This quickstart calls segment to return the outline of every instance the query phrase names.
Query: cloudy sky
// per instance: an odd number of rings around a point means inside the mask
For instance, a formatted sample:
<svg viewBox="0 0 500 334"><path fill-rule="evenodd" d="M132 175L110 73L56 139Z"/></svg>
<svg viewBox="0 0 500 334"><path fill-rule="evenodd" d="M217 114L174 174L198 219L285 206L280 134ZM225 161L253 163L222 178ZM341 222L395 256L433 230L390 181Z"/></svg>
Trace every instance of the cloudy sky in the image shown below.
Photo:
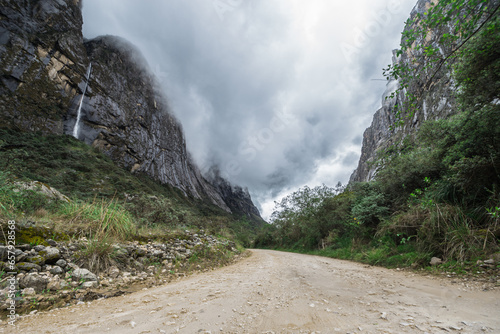
<svg viewBox="0 0 500 334"><path fill-rule="evenodd" d="M189 149L202 171L217 163L224 175L234 183L247 187L265 219L271 214L274 201L304 185L314 186L324 184L334 186L339 181L345 184L356 167L361 151L362 135L381 103L381 96L386 87L381 70L391 62L392 52L398 45L404 24L416 0L186 0L84 0L84 37L89 38L107 34L124 37L140 48L164 88L173 112L183 125Z"/></svg>

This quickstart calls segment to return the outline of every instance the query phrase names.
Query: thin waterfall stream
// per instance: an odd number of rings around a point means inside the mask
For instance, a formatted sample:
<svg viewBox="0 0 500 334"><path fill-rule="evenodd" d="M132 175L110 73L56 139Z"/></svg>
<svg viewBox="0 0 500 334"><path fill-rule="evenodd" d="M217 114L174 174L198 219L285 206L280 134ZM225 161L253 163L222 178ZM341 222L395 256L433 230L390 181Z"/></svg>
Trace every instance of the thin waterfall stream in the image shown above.
<svg viewBox="0 0 500 334"><path fill-rule="evenodd" d="M77 117L73 131L73 136L78 139L78 135L80 128L81 111L84 97L85 96L88 85L92 67L92 63L90 63L87 70L86 77L86 81L82 96L81 97L77 113Z"/></svg>

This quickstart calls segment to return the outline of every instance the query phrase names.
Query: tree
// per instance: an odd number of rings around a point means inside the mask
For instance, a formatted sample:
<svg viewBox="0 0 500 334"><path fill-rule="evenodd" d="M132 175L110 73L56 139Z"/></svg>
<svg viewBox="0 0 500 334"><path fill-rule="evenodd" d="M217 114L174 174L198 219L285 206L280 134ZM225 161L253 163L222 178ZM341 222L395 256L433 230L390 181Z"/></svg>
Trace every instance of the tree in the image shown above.
<svg viewBox="0 0 500 334"><path fill-rule="evenodd" d="M331 188L324 185L313 188L305 186L285 197L279 202L275 202L275 207L271 217L271 223L278 228L277 239L280 240L282 245L289 245L299 243L301 247L314 247L322 237L322 229L318 225L317 214L325 200L333 197L345 189L339 181L336 187Z"/></svg>

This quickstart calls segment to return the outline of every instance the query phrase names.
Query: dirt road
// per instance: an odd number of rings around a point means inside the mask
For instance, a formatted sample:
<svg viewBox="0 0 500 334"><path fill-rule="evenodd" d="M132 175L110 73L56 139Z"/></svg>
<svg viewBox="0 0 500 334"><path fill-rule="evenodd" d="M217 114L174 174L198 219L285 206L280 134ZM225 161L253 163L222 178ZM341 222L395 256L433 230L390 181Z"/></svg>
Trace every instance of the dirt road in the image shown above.
<svg viewBox="0 0 500 334"><path fill-rule="evenodd" d="M138 292L133 294L71 307L28 317L19 321L14 333L118 333L341 333L500 333L500 291L483 291L436 278L423 277L412 273L390 270L344 261L320 257L260 250L253 250L253 255L233 265L206 273L198 274L164 286Z"/></svg>

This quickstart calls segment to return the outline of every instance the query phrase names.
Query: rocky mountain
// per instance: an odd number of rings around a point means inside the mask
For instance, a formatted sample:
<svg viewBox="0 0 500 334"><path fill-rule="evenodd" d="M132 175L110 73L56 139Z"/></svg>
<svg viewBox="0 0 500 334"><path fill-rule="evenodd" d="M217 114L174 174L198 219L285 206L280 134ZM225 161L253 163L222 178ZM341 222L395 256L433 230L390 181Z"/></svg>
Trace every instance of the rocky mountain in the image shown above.
<svg viewBox="0 0 500 334"><path fill-rule="evenodd" d="M398 80L392 79L388 81L386 90L382 98L382 107L375 113L371 126L364 131L361 157L357 168L350 177L350 183L359 182L365 182L373 179L377 169L375 162L377 158L377 153L395 144L399 143L406 137L415 133L423 122L429 119L439 119L444 118L456 112L456 105L454 97L454 85L450 66L442 66L434 73L435 66L428 67L426 62L415 62L414 60L422 54L423 50L414 49L397 57L394 51L393 65L403 63L417 70L427 81L427 85L422 88L422 80L412 80L407 90L392 97L390 96L399 86ZM450 30L453 25L448 25L443 28L430 32L425 39L416 40L413 45L420 45L437 47L443 56L450 53L450 45L440 44L440 38ZM404 124L394 127L395 117L395 106L401 106L405 104L409 92L420 96L417 102L416 111L412 117L404 119ZM423 15L430 7L432 0L418 0L410 15L410 19L404 31L406 31L419 24L418 13ZM491 5L498 5L499 0L492 0Z"/></svg>
<svg viewBox="0 0 500 334"><path fill-rule="evenodd" d="M207 178L212 185L216 188L219 194L221 194L222 198L231 210L233 212L246 217L252 222L260 222L262 219L258 210L253 204L251 197L247 189L230 183L220 175L219 169L212 167L207 173Z"/></svg>
<svg viewBox="0 0 500 334"><path fill-rule="evenodd" d="M82 23L81 0L0 0L0 126L14 128L20 131L38 131L44 134L52 133L72 135L104 152L118 164L132 172L142 172L163 184L171 185L183 191L187 195L207 200L230 213L232 199L211 184L203 177L187 151L182 127L171 113L167 101L139 50L119 37L105 36L86 41L82 34ZM255 213L260 217L256 208L245 194L233 193L233 197L242 195L241 202L249 206L245 210Z"/></svg>

